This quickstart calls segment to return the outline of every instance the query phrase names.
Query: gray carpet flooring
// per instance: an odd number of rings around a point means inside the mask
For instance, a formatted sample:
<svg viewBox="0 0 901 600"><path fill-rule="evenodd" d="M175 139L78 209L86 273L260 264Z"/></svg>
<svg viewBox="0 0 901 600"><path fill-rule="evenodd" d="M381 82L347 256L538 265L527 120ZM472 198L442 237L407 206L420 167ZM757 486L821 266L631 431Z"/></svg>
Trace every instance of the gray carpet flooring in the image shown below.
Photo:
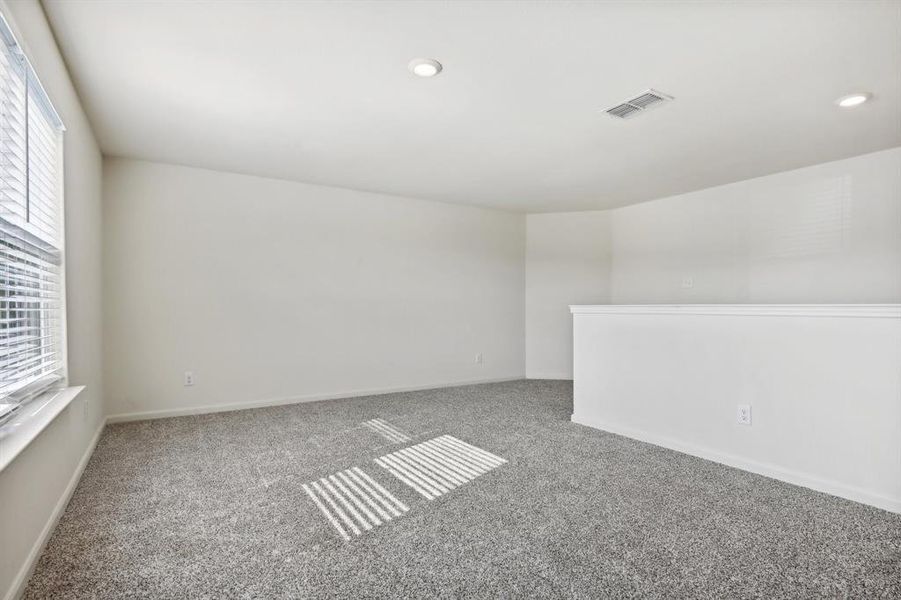
<svg viewBox="0 0 901 600"><path fill-rule="evenodd" d="M567 382L519 381L113 425L107 428L27 588L26 598L541 598L901 598L901 516L570 423L572 386ZM508 461L430 500L375 462L376 458L447 434ZM408 509L357 536L340 519L347 541L303 487L326 476L358 467ZM317 495L334 518L338 513Z"/></svg>

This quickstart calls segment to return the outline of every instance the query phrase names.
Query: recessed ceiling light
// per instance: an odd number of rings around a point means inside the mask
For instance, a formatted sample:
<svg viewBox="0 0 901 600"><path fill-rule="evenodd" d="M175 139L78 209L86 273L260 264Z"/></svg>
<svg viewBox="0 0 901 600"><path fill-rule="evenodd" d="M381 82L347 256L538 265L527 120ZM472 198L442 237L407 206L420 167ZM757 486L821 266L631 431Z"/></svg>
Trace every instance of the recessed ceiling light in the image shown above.
<svg viewBox="0 0 901 600"><path fill-rule="evenodd" d="M844 96L836 100L836 102L840 107L849 108L858 106L866 102L871 98L871 94L867 93L856 93Z"/></svg>
<svg viewBox="0 0 901 600"><path fill-rule="evenodd" d="M443 67L439 62L433 59L427 59L419 58L411 61L408 66L409 70L414 74L420 77L432 77L440 73Z"/></svg>

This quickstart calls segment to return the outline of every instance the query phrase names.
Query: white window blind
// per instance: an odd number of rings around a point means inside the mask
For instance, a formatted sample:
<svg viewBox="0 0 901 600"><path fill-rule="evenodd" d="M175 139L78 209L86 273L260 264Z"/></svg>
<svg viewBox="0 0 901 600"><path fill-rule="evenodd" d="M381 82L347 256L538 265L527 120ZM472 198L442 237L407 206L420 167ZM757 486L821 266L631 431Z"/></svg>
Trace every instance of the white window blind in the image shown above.
<svg viewBox="0 0 901 600"><path fill-rule="evenodd" d="M0 408L17 405L41 393L65 378L63 317L62 226L61 180L62 174L62 124L6 22L0 17L0 166Z"/></svg>

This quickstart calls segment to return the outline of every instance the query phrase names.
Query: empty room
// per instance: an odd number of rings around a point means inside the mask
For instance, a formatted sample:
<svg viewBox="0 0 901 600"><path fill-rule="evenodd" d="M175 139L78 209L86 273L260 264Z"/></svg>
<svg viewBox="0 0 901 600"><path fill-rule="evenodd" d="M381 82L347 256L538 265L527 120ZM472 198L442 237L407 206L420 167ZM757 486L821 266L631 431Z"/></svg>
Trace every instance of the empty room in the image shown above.
<svg viewBox="0 0 901 600"><path fill-rule="evenodd" d="M0 0L0 600L402 598L854 598L901 599L901 0Z"/></svg>

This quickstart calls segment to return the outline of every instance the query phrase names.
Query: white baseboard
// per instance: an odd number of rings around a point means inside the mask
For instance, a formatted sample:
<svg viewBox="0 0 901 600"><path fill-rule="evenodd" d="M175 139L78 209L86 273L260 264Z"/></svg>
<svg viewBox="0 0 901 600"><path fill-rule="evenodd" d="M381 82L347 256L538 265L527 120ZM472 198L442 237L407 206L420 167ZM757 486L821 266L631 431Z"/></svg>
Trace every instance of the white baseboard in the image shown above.
<svg viewBox="0 0 901 600"><path fill-rule="evenodd" d="M28 555L26 560L16 575L4 600L17 600L24 594L27 583L38 561L56 526L63 514L80 480L82 474L89 460L92 455L106 424L106 420L102 420L99 425L91 441L85 451L61 496L55 506L48 520Z"/></svg>
<svg viewBox="0 0 901 600"><path fill-rule="evenodd" d="M672 438L629 427L582 417L573 413L572 422L656 445L757 474L865 504L896 513L901 513L901 500L885 496L856 487L830 480L826 480L809 474L725 453Z"/></svg>
<svg viewBox="0 0 901 600"><path fill-rule="evenodd" d="M566 373L540 372L538 373L527 373L526 379L533 380L565 380L572 381L573 377L572 373Z"/></svg>
<svg viewBox="0 0 901 600"><path fill-rule="evenodd" d="M416 391L492 383L515 381L524 379L523 374L517 376L448 382L414 386L353 390L342 392L268 399L224 404L178 408L115 414L107 416L107 423L114 423L214 413L275 406L375 395Z"/></svg>

